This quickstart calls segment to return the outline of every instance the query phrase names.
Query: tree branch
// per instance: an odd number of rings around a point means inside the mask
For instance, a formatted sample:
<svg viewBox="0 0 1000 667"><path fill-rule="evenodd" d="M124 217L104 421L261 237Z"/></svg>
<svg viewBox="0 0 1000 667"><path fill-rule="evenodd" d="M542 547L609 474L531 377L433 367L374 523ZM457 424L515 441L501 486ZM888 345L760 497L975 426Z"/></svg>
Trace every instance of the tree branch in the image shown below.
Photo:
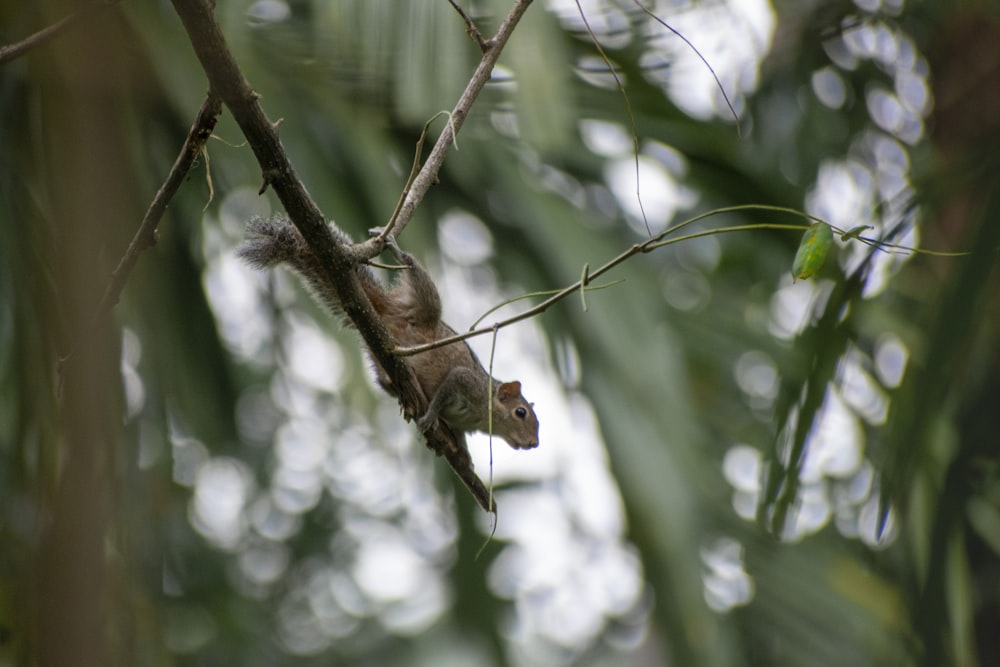
<svg viewBox="0 0 1000 667"><path fill-rule="evenodd" d="M409 187L409 191L394 217L376 239L383 240L390 235L394 238L400 234L409 222L418 206L431 186L435 183L449 147L454 142L454 136L462 127L473 104L489 79L501 52L509 40L519 21L533 0L516 0L494 36L488 40L472 35L480 45L483 52L482 58L450 115L450 120L438 138L426 162ZM472 22L456 4L452 3L466 21L467 29Z"/></svg>
<svg viewBox="0 0 1000 667"><path fill-rule="evenodd" d="M454 9L459 13L466 25L466 33L479 45L481 50L485 51L487 47L487 43L471 18L456 0L448 0Z"/></svg>
<svg viewBox="0 0 1000 667"><path fill-rule="evenodd" d="M129 245L127 250L114 271L97 310L96 317L100 317L117 303L126 282L141 252L156 243L156 229L169 203L178 190L215 127L217 117L221 112L221 100L210 91L201 105L186 139L167 177L150 204L140 226Z"/></svg>
<svg viewBox="0 0 1000 667"><path fill-rule="evenodd" d="M49 26L14 44L0 47L0 66L23 55L29 50L55 37L64 30L80 20L96 13L96 11L115 4L121 0L94 0Z"/></svg>
<svg viewBox="0 0 1000 667"><path fill-rule="evenodd" d="M152 200L140 225L122 258L113 272L91 321L91 329L96 328L102 317L116 305L141 252L155 244L157 227L169 203L180 187L201 150L214 129L216 118L221 112L221 104L218 97L209 92L199 110L186 139L167 177ZM67 365L76 350L72 349L60 359L57 366L58 390L61 395Z"/></svg>
<svg viewBox="0 0 1000 667"><path fill-rule="evenodd" d="M394 344L361 288L354 269L358 261L374 257L385 248L385 235L351 247L337 242L332 235L323 215L298 178L279 140L276 126L268 120L258 101L258 97L236 63L215 20L210 0L172 0L211 86L234 116L261 166L263 178L262 193L268 186L273 188L293 223L300 231L317 258L335 290L345 314L357 329L374 357L389 376L398 393L404 416L409 420L425 412L428 404L408 363L393 352ZM483 483L474 472L469 454L446 427L439 424L427 437L428 446L447 460L484 509L495 513L496 507ZM485 83L500 51L530 0L519 0L498 33L455 111L454 125L456 132L475 96ZM425 167L415 181L422 189L416 197L412 191L402 208L404 224L436 175L451 136L450 126L439 140L435 149L437 166L431 175Z"/></svg>

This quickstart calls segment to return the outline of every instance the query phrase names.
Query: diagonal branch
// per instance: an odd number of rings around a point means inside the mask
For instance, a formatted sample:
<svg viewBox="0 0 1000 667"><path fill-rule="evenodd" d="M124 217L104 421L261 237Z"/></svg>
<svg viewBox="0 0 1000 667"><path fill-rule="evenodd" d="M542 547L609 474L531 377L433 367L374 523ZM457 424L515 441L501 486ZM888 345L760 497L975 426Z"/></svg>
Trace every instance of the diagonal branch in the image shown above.
<svg viewBox="0 0 1000 667"><path fill-rule="evenodd" d="M390 353L391 340L361 289L353 270L356 260L349 246L335 242L324 216L297 176L280 142L276 126L267 117L259 103L257 95L243 74L228 47L213 14L213 3L208 0L173 0L174 6L188 33L190 41L213 89L225 104L242 130L262 169L263 189L272 187L292 220L317 256L341 300L346 315L356 326L377 359L400 389L407 415L423 414L419 410L426 405L405 363Z"/></svg>
<svg viewBox="0 0 1000 667"><path fill-rule="evenodd" d="M201 105L186 139L168 175L151 202L138 229L114 271L91 320L91 328L97 327L100 321L117 303L128 279L141 253L155 244L157 227L169 203L180 187L216 125L216 117L221 113L221 104L218 97L209 92ZM72 349L59 360L57 370L59 393L61 393L67 365L76 351Z"/></svg>
<svg viewBox="0 0 1000 667"><path fill-rule="evenodd" d="M0 65L24 55L29 50L53 38L67 28L81 20L94 14L99 10L117 3L121 0L93 0L55 23L42 29L19 42L5 46L0 46Z"/></svg>
<svg viewBox="0 0 1000 667"><path fill-rule="evenodd" d="M209 0L172 0L213 91L218 94L240 127L261 166L264 184L262 189L273 188L289 216L311 248L334 288L345 314L358 330L372 354L389 376L399 395L405 418L411 419L426 412L427 402L406 360L393 353L394 344L361 288L354 270L357 262L376 256L385 248L386 237L382 235L352 247L335 240L321 212L297 176L279 140L276 126L269 120L258 102L258 98L233 57L213 15L213 3ZM488 79L494 63L531 0L518 0L493 39L489 40L483 58L453 114L453 121L441 136L402 207L397 228L401 229L413 214L413 210L435 178L454 131L458 130L473 101ZM439 425L428 437L427 445L447 460L485 510L495 512L495 505L485 487L473 470L470 455L449 430Z"/></svg>
<svg viewBox="0 0 1000 667"><path fill-rule="evenodd" d="M462 127L473 104L488 81L503 49L509 40L518 23L530 5L532 0L516 0L494 36L485 41L473 34L483 53L481 60L450 115L450 121L439 136L426 162L413 181L396 215L379 236L378 241L390 236L394 238L400 234L409 222L418 206L432 185L436 183L447 152L456 134ZM452 3L469 26L472 22L456 4Z"/></svg>
<svg viewBox="0 0 1000 667"><path fill-rule="evenodd" d="M210 91L201 105L186 139L167 177L150 204L141 224L124 255L113 273L96 312L96 317L100 317L117 303L126 282L141 252L155 244L157 227L169 203L180 187L212 132L216 123L217 116L221 113L221 100Z"/></svg>

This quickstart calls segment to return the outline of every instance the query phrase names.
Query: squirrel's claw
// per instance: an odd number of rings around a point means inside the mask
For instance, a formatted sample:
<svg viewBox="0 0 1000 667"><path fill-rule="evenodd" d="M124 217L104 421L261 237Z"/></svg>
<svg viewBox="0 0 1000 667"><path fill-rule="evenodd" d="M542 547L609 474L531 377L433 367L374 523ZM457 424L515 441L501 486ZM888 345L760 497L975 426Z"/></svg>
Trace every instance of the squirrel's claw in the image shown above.
<svg viewBox="0 0 1000 667"><path fill-rule="evenodd" d="M432 431L435 425L437 418L428 412L416 420L417 427L422 434L426 434Z"/></svg>
<svg viewBox="0 0 1000 667"><path fill-rule="evenodd" d="M407 263L405 259L407 255L399 246L397 241L394 235L390 234L384 237L384 241L386 246L400 262ZM385 228L383 227L374 227L369 229L369 235L373 237L378 237L382 235Z"/></svg>

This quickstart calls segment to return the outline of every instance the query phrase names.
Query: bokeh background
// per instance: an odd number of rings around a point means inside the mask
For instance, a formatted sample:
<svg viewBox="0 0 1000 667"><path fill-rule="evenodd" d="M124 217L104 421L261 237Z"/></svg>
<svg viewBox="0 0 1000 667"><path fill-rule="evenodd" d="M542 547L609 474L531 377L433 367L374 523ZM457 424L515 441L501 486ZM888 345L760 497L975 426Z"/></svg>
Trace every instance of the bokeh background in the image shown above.
<svg viewBox="0 0 1000 667"><path fill-rule="evenodd" d="M94 317L107 280L179 149L207 86L186 34L168 2L123 2L93 13L62 35L0 69L0 665L658 665L1000 665L1000 313L996 250L1000 245L1000 8L988 0L659 1L647 6L700 50L732 102L736 120L710 71L688 44L629 0L538 0L525 15L418 214L399 241L431 270L443 293L447 321L460 330L506 298L567 285L648 235L713 208L750 204L792 207L897 244L970 254L959 257L913 255L842 240L818 277L794 283L789 273L799 234L767 229L688 240L632 259L606 277L621 282L570 300L497 335L493 372L522 382L542 423L539 449L517 453L480 435L469 439L478 472L492 483L500 509L493 540L490 519L375 386L357 337L314 303L288 272L254 273L234 257L247 218L279 210L235 124L226 113L109 316ZM393 212L425 121L454 104L479 56L449 2L375 0L218 2L217 18L304 183L327 216L358 238ZM48 0L0 5L0 44L14 43L77 7ZM798 221L759 209L706 219L697 227ZM463 5L489 35L510 3L484 0ZM473 344L484 361L492 348L484 337Z"/></svg>

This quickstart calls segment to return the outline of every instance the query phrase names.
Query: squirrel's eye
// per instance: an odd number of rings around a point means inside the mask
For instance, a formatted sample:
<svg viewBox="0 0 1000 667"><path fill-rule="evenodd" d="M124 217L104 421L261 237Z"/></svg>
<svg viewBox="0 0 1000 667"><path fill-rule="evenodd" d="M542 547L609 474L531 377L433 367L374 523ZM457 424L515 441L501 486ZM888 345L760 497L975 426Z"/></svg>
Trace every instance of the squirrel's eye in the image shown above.
<svg viewBox="0 0 1000 667"><path fill-rule="evenodd" d="M515 409L515 414L518 418L523 419L526 417L527 413L526 409L523 407L519 407Z"/></svg>

